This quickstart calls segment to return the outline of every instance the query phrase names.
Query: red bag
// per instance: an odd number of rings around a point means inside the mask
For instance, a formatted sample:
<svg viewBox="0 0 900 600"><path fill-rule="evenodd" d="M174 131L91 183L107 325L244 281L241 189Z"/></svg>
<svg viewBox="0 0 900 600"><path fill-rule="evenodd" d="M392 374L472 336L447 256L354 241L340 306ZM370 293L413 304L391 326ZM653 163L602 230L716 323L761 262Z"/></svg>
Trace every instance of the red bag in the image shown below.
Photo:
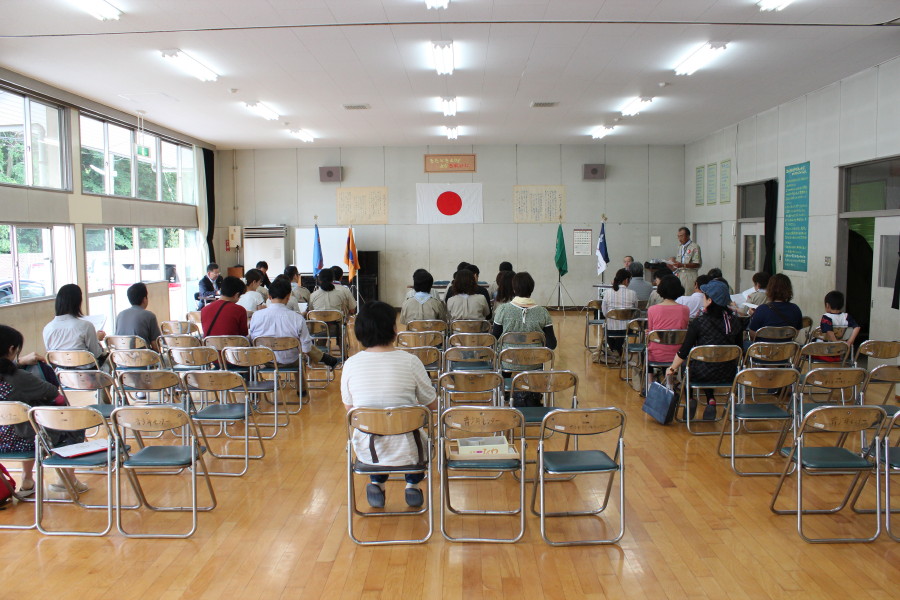
<svg viewBox="0 0 900 600"><path fill-rule="evenodd" d="M0 463L0 505L3 505L11 501L15 491L16 483L4 466Z"/></svg>

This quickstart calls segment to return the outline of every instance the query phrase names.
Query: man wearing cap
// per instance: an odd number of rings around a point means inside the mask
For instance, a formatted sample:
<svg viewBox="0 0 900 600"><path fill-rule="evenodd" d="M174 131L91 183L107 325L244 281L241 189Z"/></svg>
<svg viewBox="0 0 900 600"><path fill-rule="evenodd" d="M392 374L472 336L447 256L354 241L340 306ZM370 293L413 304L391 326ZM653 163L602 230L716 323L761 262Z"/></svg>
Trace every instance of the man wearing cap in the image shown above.
<svg viewBox="0 0 900 600"><path fill-rule="evenodd" d="M698 275L698 270L702 265L701 250L698 244L691 239L691 231L686 227L681 227L678 231L677 237L680 244L676 252L676 255L670 258L669 262L673 268L673 270L677 269L676 274L679 278L686 291L694 289L694 283Z"/></svg>

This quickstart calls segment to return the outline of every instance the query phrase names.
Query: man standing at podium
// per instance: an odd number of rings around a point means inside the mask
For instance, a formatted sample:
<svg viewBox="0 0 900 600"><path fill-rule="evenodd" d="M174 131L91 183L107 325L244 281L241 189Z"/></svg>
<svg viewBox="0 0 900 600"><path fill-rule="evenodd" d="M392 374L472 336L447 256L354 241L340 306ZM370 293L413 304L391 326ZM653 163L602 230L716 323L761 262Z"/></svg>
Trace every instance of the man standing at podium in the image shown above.
<svg viewBox="0 0 900 600"><path fill-rule="evenodd" d="M673 269L677 269L676 273L685 290L693 290L694 284L698 275L698 270L702 265L701 250L698 244L691 240L691 231L686 227L681 227L678 231L677 237L680 244L676 252L676 255L670 258L669 262Z"/></svg>

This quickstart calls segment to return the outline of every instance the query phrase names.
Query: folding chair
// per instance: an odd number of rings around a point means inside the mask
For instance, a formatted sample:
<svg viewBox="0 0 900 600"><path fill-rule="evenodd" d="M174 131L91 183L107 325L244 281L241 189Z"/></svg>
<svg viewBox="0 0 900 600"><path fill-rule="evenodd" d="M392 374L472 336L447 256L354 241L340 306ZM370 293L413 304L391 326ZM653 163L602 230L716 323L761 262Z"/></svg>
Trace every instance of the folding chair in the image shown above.
<svg viewBox="0 0 900 600"><path fill-rule="evenodd" d="M178 334L200 336L200 328L198 325L199 321L195 322L188 320L183 321L166 321L160 322L160 330L162 335L169 335Z"/></svg>
<svg viewBox="0 0 900 600"><path fill-rule="evenodd" d="M441 320L412 320L407 325L407 331L425 332L426 331L437 331L442 333L446 336L448 328L446 322Z"/></svg>
<svg viewBox="0 0 900 600"><path fill-rule="evenodd" d="M602 314L602 302L599 300L593 300L588 302L584 309L586 312L584 338L584 345L589 351L599 347L601 342L602 328L605 323L605 319ZM597 328L597 345L590 345L591 334L591 328Z"/></svg>
<svg viewBox="0 0 900 600"><path fill-rule="evenodd" d="M643 360L646 349L646 345L644 338L647 322L647 318L638 318L630 320L626 327L626 336L623 345L623 359L620 363L619 374L619 379L624 381L632 386L632 380L643 381L642 376L645 370L643 364ZM636 354L636 364L632 364L632 356ZM632 375L632 367L636 373ZM623 369L625 374L624 379L622 376Z"/></svg>
<svg viewBox="0 0 900 600"><path fill-rule="evenodd" d="M186 408L194 421L200 424L199 430L205 447L213 457L221 459L240 459L244 462L242 472L209 472L213 475L237 477L246 473L249 467L249 459L262 459L266 455L261 433L249 407L249 395L244 380L235 372L217 370L215 371L188 371L180 374L186 391ZM227 429L227 423L243 422L244 453L240 455L223 453L218 454L213 451L203 427L203 423L217 423ZM193 398L195 392L208 393L216 400L205 407L197 410ZM250 455L251 439L255 439L259 443L260 453L256 455ZM251 438L249 428L251 423L257 434ZM234 401L235 394L242 394L242 400Z"/></svg>
<svg viewBox="0 0 900 600"><path fill-rule="evenodd" d="M438 348L443 348L444 340L444 333L440 331L402 331L397 333L395 345L398 347L423 347L430 346Z"/></svg>
<svg viewBox="0 0 900 600"><path fill-rule="evenodd" d="M622 360L621 355L618 359L610 360L610 352L611 348L609 344L610 339L623 339L623 354L624 352L624 346L627 341L627 323L640 317L640 311L636 308L616 308L610 310L606 313L605 320L601 326L603 333L603 339L604 363L608 366L617 366ZM626 322L626 328L625 333L621 335L617 334L613 336L609 336L608 325L610 320Z"/></svg>
<svg viewBox="0 0 900 600"><path fill-rule="evenodd" d="M334 377L333 371L322 364L314 364L307 354L301 359L305 361L306 369L306 381L308 389L324 389L333 381ZM324 353L329 353L331 349L331 335L329 329L328 324L322 321L307 319L306 324L314 345ZM323 372L325 377L313 376L313 374L318 374Z"/></svg>
<svg viewBox="0 0 900 600"><path fill-rule="evenodd" d="M796 399L797 407L794 411L795 419L798 425L807 413L815 407L825 405L836 405L859 404L860 390L867 376L867 372L861 368L845 367L837 368L820 368L809 371L802 377ZM834 401L835 393L840 393L840 402ZM826 395L824 399L816 399L817 395Z"/></svg>
<svg viewBox="0 0 900 600"><path fill-rule="evenodd" d="M574 372L563 370L549 370L545 371L525 371L515 375L511 384L511 405L515 402L515 392L529 392L541 394L541 406L520 406L515 408L523 413L526 430L526 439L540 440L540 433L528 435L528 427L533 429L539 426L546 415L556 409L565 408L558 405L557 394L571 392L570 409L578 408L578 377ZM526 464L534 464L537 460L526 460Z"/></svg>
<svg viewBox="0 0 900 600"><path fill-rule="evenodd" d="M348 534L355 543L363 545L414 544L427 542L433 532L432 496L430 485L432 474L431 450L432 430L431 412L425 405L380 408L358 407L348 411L347 421ZM422 489L427 497L422 509L411 511L392 511L380 509L376 511L362 511L357 504L354 475L402 475L424 473L425 477ZM418 462L410 465L392 466L364 463L355 456L353 437L359 435L375 435L379 436L417 434ZM428 525L427 532L423 537L383 540L362 540L355 534L354 517L412 516L425 514ZM425 430L425 439L420 432L421 428Z"/></svg>
<svg viewBox="0 0 900 600"><path fill-rule="evenodd" d="M491 333L452 333L448 339L448 348L456 346L471 347L484 347L497 348L497 339Z"/></svg>
<svg viewBox="0 0 900 600"><path fill-rule="evenodd" d="M108 351L118 350L143 349L148 347L146 342L142 337L131 335L107 335L104 339Z"/></svg>
<svg viewBox="0 0 900 600"><path fill-rule="evenodd" d="M747 368L737 373L729 394L729 401L723 421L717 449L719 456L730 459L731 468L738 476L747 476L780 475L778 471L741 471L737 465L737 459L754 458L767 458L775 456L782 447L792 424L793 393L800 376L793 368ZM738 454L736 450L736 436L743 430L749 434L768 433L772 431L754 431L747 428L749 422L770 422L781 421L782 426L774 448L771 452L764 454ZM791 389L787 400L777 401L784 396L780 392L775 402L756 402L752 391ZM730 442L730 452L723 454L722 445L727 429Z"/></svg>
<svg viewBox="0 0 900 600"><path fill-rule="evenodd" d="M534 331L524 332L510 331L502 334L496 343L501 352L508 348L531 347L537 346L541 347L546 345L546 340L543 331Z"/></svg>
<svg viewBox="0 0 900 600"><path fill-rule="evenodd" d="M296 366L278 363L278 371L282 377L286 378L290 385L291 381L299 399L296 403L282 398L282 402L286 407L296 405L296 410L286 409L289 414L298 414L302 408L304 391L303 386L303 357L300 351L300 342L298 338L290 336L283 337L273 336L259 336L252 341L254 345L268 348L275 353L294 350L298 351L298 360ZM261 373L274 373L274 367L270 365L257 370Z"/></svg>
<svg viewBox="0 0 900 600"><path fill-rule="evenodd" d="M853 366L856 367L863 356L874 359L885 360L895 359L900 357L900 342L896 341L867 340L860 345L853 360Z"/></svg>
<svg viewBox="0 0 900 600"><path fill-rule="evenodd" d="M818 367L834 367L839 368L845 366L851 354L851 347L843 341L836 342L810 342L801 347L798 360L801 367L806 363L806 369L811 370ZM833 358L835 360L829 361L823 360L821 357Z"/></svg>
<svg viewBox="0 0 900 600"><path fill-rule="evenodd" d="M172 346L167 351L173 371L200 370L206 370L216 368L220 358L218 351L214 348L208 346L186 347L176 347Z"/></svg>
<svg viewBox="0 0 900 600"><path fill-rule="evenodd" d="M645 338L645 355L644 359L645 371L642 375L644 383L643 387L645 396L649 391L649 379L646 372L649 368L668 368L672 362L650 361L649 352L651 343L679 347L683 344L687 331L686 329L681 330L661 330L647 331Z"/></svg>
<svg viewBox="0 0 900 600"><path fill-rule="evenodd" d="M113 439L105 418L100 412L91 407L34 407L29 410L29 419L36 432L35 475L35 519L37 530L46 535L71 536L104 536L111 530L113 519L113 494L112 475L116 465ZM76 504L82 508L105 509L107 513L107 522L102 529L89 531L75 530L48 530L43 524L45 495L43 477L44 468L69 469L87 469L94 473L100 472L106 476L106 491L107 497L105 505L89 504L82 502L80 494L67 473L60 475L71 501L65 504ZM60 432L74 432L97 427L100 433L98 439L107 439L107 447L105 451L67 458L54 454L54 445L49 430Z"/></svg>
<svg viewBox="0 0 900 600"><path fill-rule="evenodd" d="M439 439L441 509L440 524L442 535L450 542L477 542L514 543L522 538L525 528L525 486L524 459L526 446L523 415L515 409L498 407L471 408L467 407L453 407L441 413ZM517 506L511 509L457 508L451 503L450 479L463 479L450 477L452 471L498 472L498 477L464 477L468 479L496 479L505 472L518 473L519 491L519 501ZM519 516L518 530L510 537L456 537L449 532L445 518L448 511L462 517L467 515L494 516ZM458 440L475 436L486 436L503 435L518 430L510 438L518 437L520 441L517 458L493 458L489 456L468 458L463 455L451 455L451 444ZM506 496L498 491L494 496ZM478 497L471 493L465 495Z"/></svg>
<svg viewBox="0 0 900 600"><path fill-rule="evenodd" d="M194 425L187 412L176 406L150 406L136 407L126 406L117 408L112 415L112 423L116 436L116 451L121 460L115 474L116 524L120 534L130 538L143 538L166 539L190 537L196 531L198 511L209 511L216 507L216 499L209 473L203 459L204 447L200 446ZM123 527L121 505L121 472L125 470L141 504L151 510L164 512L191 511L191 528L185 533L130 533ZM176 474L188 469L190 476L191 502L189 506L157 506L150 503L140 482L138 471L156 471L177 468ZM184 445L167 445L143 446L136 454L131 454L123 441L129 430L139 440L142 433L183 432L187 434ZM123 373L126 378L134 374L148 384L173 389L181 384L175 373L165 372L132 373ZM202 471L210 497L210 505L198 506L197 481L198 468Z"/></svg>
<svg viewBox="0 0 900 600"><path fill-rule="evenodd" d="M798 330L789 326L765 326L754 332L747 330L745 332L751 341L760 338L771 341L768 343L785 342L794 341L798 334ZM774 340L777 342L770 342Z"/></svg>
<svg viewBox="0 0 900 600"><path fill-rule="evenodd" d="M340 362L343 363L346 359L345 350L347 343L347 337L345 323L345 316L341 310L310 310L306 317L308 321L311 320L321 321L327 323L329 328L329 334L328 338L329 342L333 339L337 342L338 349L340 352ZM331 353L330 344L326 352Z"/></svg>
<svg viewBox="0 0 900 600"><path fill-rule="evenodd" d="M184 348L199 347L203 345L200 339L195 336L183 334L173 334L169 335L161 335L158 339L159 351L165 362L168 368L176 368L171 361L169 350L171 348Z"/></svg>
<svg viewBox="0 0 900 600"><path fill-rule="evenodd" d="M438 348L432 346L420 347L409 347L401 346L400 349L419 358L423 365L433 385L437 385L437 380L441 371L442 354Z"/></svg>
<svg viewBox="0 0 900 600"><path fill-rule="evenodd" d="M119 373L131 370L152 370L164 368L164 366L161 356L155 351L148 349L135 349L131 350L114 350L110 352L109 361L113 377L117 378ZM130 404L128 394L132 400L146 400L146 397L142 398L133 393L133 390L128 390L119 388L119 392L125 397L117 404Z"/></svg>
<svg viewBox="0 0 900 600"><path fill-rule="evenodd" d="M538 476L532 495L531 506L534 513L535 496L539 495L539 510L535 513L540 517L541 535L546 543L556 546L615 544L623 537L625 524L624 485L624 472L625 468L623 435L627 416L620 408L607 407L584 409L557 409L546 414L541 422L541 433L538 444ZM547 475L564 475L572 477L588 474L609 475L604 499L597 510L551 512L547 510L545 489L548 482ZM609 505L615 473L619 473L619 526L617 534L606 538L557 541L551 540L547 533L546 522L549 517L599 516ZM552 451L546 449L546 440L555 433L563 435L567 438L594 435L613 437L615 449L610 457L610 452L596 449L588 450L574 450Z"/></svg>
<svg viewBox="0 0 900 600"><path fill-rule="evenodd" d="M763 367L768 368L798 368L797 362L800 348L800 343L792 341L783 341L781 342L755 342L748 347L744 354L743 365L747 368Z"/></svg>
<svg viewBox="0 0 900 600"><path fill-rule="evenodd" d="M100 368L97 359L89 352L85 350L70 350L68 351L48 351L46 357L47 361L54 369L58 371L62 369L88 369L99 370Z"/></svg>
<svg viewBox="0 0 900 600"><path fill-rule="evenodd" d="M475 320L461 319L450 322L450 333L454 334L464 333L483 334L491 332L492 325L490 321L484 320Z"/></svg>
<svg viewBox="0 0 900 600"><path fill-rule="evenodd" d="M97 370L61 370L56 373L64 396L70 406L86 406L96 410L108 420L116 404L108 403L103 400L112 400L112 402L125 402L125 395L117 393L115 380L107 373ZM73 392L88 392L98 401L95 403L85 404L82 400L81 394L73 394Z"/></svg>
<svg viewBox="0 0 900 600"><path fill-rule="evenodd" d="M287 427L289 418L286 412L279 412L278 407L281 394L282 383L274 352L268 348L258 346L256 347L226 347L221 350L222 355L226 363L248 371L248 381L244 382L244 389L248 395L248 401L257 413L262 414L273 415L272 423L261 423L257 427L273 427L273 434L262 439L272 439L278 434L278 427ZM264 411L260 409L260 398L272 394L272 404L274 408L270 411ZM274 379L259 379L259 372L260 368L270 368ZM278 419L281 414L286 418L283 422ZM242 390L237 388L232 391L239 392Z"/></svg>
<svg viewBox="0 0 900 600"><path fill-rule="evenodd" d="M895 411L893 415L885 426L884 433L884 463L885 469L884 473L885 479L885 529L889 536L895 541L900 542L900 534L894 533L892 528L891 517L892 513L900 510L900 509L892 509L891 488L891 475L900 472L900 449L899 442L892 445L891 440L891 433L900 428L900 412Z"/></svg>
<svg viewBox="0 0 900 600"><path fill-rule="evenodd" d="M770 510L777 514L796 514L798 534L809 543L864 542L874 541L881 532L881 491L880 487L881 443L878 433L886 419L884 411L880 407L864 406L820 406L809 411L803 418L792 446L781 450L781 454L786 456L785 466L771 500ZM862 477L875 474L876 488L876 524L874 534L869 537L809 537L804 530L803 519L805 515L836 514L846 507ZM815 475L854 475L842 501L836 506L824 509L809 509L804 507L804 474ZM777 509L776 504L787 476L795 471L797 475L796 507L789 509ZM875 429L876 433L871 444L861 453L844 448L844 443L852 433L868 430ZM838 433L838 443L828 446L807 446L807 436L811 433Z"/></svg>
<svg viewBox="0 0 900 600"><path fill-rule="evenodd" d="M443 364L441 368L441 372L446 372L458 370L480 370L491 371L496 368L496 354L492 348L481 346L471 347L453 346L446 349L443 354Z"/></svg>
<svg viewBox="0 0 900 600"><path fill-rule="evenodd" d="M219 353L222 360L221 364L223 368L247 374L249 369L237 367L233 365L229 365L221 355L225 347L250 347L251 344L248 337L235 335L217 335L215 336L208 336L203 339L203 345L214 348Z"/></svg>
<svg viewBox="0 0 900 600"><path fill-rule="evenodd" d="M685 408L684 419L678 419L676 408L676 420L685 423L688 430L693 436L718 435L717 431L695 431L691 424L694 420L693 416L692 401L695 393L699 394L701 389L724 390L731 390L733 381L733 376L726 381L714 381L702 382L698 381L696 376L692 378L691 371L692 363L735 363L735 373L742 357L742 350L739 346L721 345L706 345L692 347L685 364L685 383L680 394ZM716 422L721 417L717 416ZM695 400L699 404L699 399ZM679 402L679 407L683 405Z"/></svg>
<svg viewBox="0 0 900 600"><path fill-rule="evenodd" d="M11 401L0 401L0 426L13 426L29 422L28 415L29 407L26 403ZM20 463L35 460L35 454L32 450L24 452L8 452L0 453L0 463L18 462ZM8 524L0 525L0 529L23 530L36 528L36 519L27 525L16 525ZM5 485L13 496L16 492L14 486L10 486L4 477L0 481L0 485ZM0 388L8 384L3 383Z"/></svg>
<svg viewBox="0 0 900 600"><path fill-rule="evenodd" d="M502 395L503 379L499 372L479 370L475 370L447 372L441 375L438 381L438 399L439 403L438 414L442 413L454 405L488 405L499 406Z"/></svg>
<svg viewBox="0 0 900 600"><path fill-rule="evenodd" d="M512 392L512 379L517 373L549 369L553 369L554 353L550 348L536 346L508 348L501 351L498 359L504 378L504 391Z"/></svg>

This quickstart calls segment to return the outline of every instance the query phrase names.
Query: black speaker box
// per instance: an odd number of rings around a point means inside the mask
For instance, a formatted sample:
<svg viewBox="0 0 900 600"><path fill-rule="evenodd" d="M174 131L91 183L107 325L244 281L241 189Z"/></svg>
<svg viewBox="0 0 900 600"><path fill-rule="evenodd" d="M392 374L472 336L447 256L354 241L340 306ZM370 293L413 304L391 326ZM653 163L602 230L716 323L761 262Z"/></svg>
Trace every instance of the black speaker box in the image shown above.
<svg viewBox="0 0 900 600"><path fill-rule="evenodd" d="M342 182L342 167L338 166L332 166L330 167L319 167L320 182Z"/></svg>
<svg viewBox="0 0 900 600"><path fill-rule="evenodd" d="M605 180L605 164L583 164L583 180Z"/></svg>

